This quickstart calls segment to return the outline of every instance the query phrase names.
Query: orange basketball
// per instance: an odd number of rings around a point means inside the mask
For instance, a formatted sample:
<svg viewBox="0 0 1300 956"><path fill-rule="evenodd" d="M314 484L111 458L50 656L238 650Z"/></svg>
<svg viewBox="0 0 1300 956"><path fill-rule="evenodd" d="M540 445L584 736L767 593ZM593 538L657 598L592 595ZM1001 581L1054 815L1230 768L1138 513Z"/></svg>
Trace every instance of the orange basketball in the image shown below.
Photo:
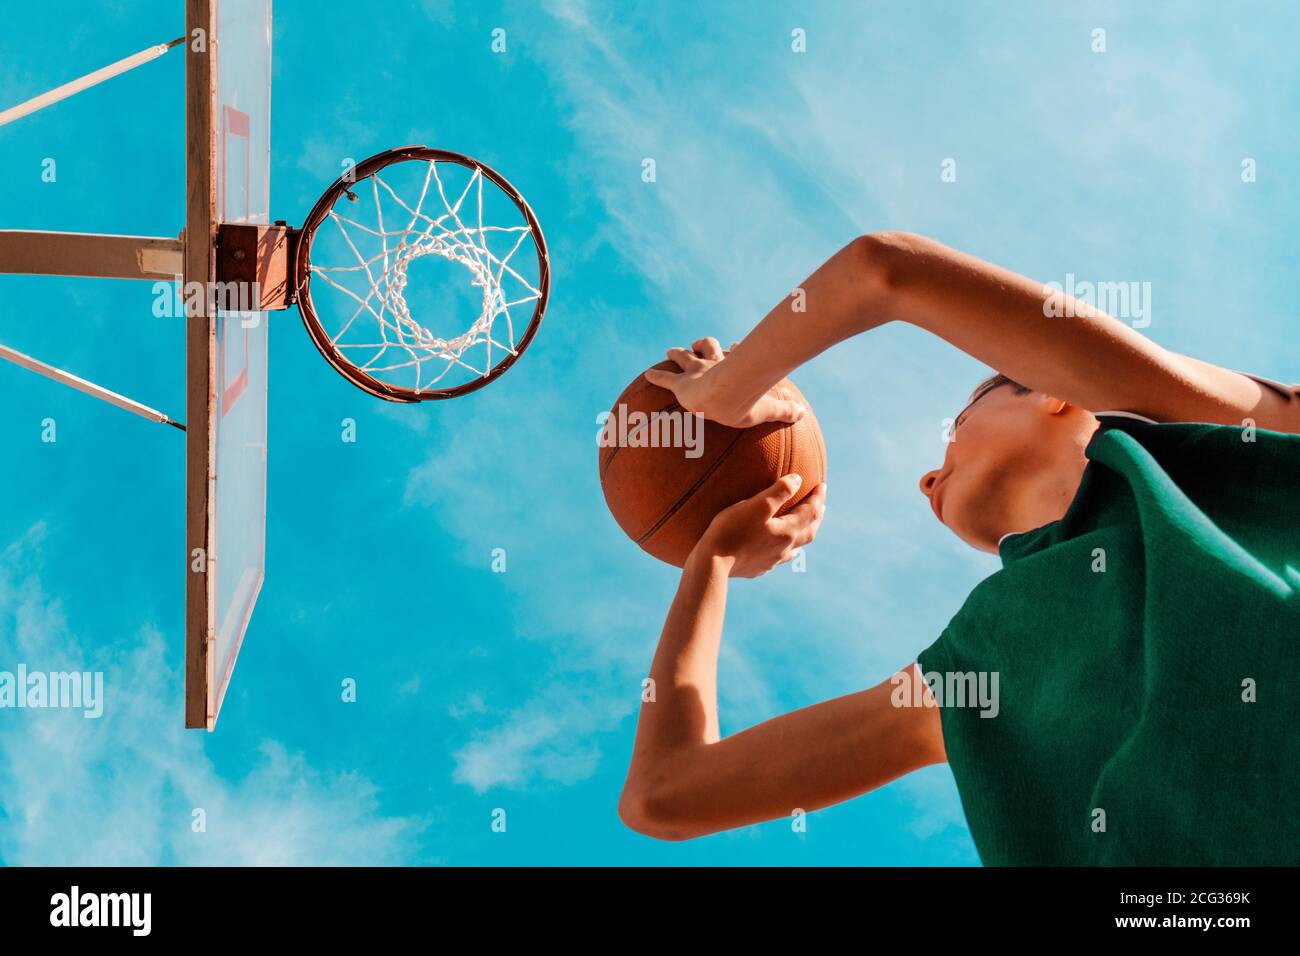
<svg viewBox="0 0 1300 956"><path fill-rule="evenodd" d="M643 373L618 397L602 432L598 459L601 484L608 507L622 530L649 554L680 568L718 511L759 493L785 474L798 473L802 478L801 488L781 512L794 507L826 479L826 453L821 431L806 400L790 380L781 380L770 393L802 403L808 413L796 424L771 423L740 429L702 420L683 410L669 391L649 383ZM679 372L677 364L667 360L654 368Z"/></svg>

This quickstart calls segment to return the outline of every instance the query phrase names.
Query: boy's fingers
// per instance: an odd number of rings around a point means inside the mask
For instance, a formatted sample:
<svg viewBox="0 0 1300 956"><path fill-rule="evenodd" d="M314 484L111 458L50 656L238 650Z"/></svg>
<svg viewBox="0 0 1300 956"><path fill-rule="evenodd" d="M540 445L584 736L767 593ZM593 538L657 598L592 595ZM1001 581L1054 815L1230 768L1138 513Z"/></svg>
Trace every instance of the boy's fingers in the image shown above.
<svg viewBox="0 0 1300 956"><path fill-rule="evenodd" d="M777 519L781 524L781 530L793 535L796 546L806 544L814 539L819 529L825 513L825 483L818 486L811 495L785 515Z"/></svg>
<svg viewBox="0 0 1300 956"><path fill-rule="evenodd" d="M667 357L678 365L683 371L693 371L708 367L706 363L692 351L678 347L667 350Z"/></svg>
<svg viewBox="0 0 1300 956"><path fill-rule="evenodd" d="M713 337L706 337L697 340L692 344L692 348L697 355L706 360L718 360L723 358L724 354L721 348L719 340Z"/></svg>
<svg viewBox="0 0 1300 956"><path fill-rule="evenodd" d="M675 390L675 384L681 373L673 372L667 370L649 369L644 374L647 381L654 385L671 390Z"/></svg>
<svg viewBox="0 0 1300 956"><path fill-rule="evenodd" d="M770 515L774 515L797 493L802 482L801 476L797 474L790 474L779 479L765 491L761 493L761 497Z"/></svg>
<svg viewBox="0 0 1300 956"><path fill-rule="evenodd" d="M827 483L824 481L817 485L817 486L804 502L813 504L820 509L824 510L827 492Z"/></svg>
<svg viewBox="0 0 1300 956"><path fill-rule="evenodd" d="M778 399L772 396L765 396L756 403L753 409L752 416L754 424L770 422L795 423L803 418L806 411L803 405L797 402Z"/></svg>
<svg viewBox="0 0 1300 956"><path fill-rule="evenodd" d="M793 546L798 547L802 547L814 541L820 528L821 521L820 516L796 534L793 542Z"/></svg>

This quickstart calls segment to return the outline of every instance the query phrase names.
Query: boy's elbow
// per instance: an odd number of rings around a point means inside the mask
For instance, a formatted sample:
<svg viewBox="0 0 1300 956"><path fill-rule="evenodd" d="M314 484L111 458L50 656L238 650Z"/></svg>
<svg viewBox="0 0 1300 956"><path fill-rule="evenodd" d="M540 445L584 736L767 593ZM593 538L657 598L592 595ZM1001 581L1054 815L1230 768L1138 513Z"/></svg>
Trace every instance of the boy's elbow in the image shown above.
<svg viewBox="0 0 1300 956"><path fill-rule="evenodd" d="M870 284L876 296L897 293L903 287L908 270L915 255L928 241L922 236L912 233L886 231L860 235L849 243L846 252L857 264L857 268L871 280Z"/></svg>
<svg viewBox="0 0 1300 956"><path fill-rule="evenodd" d="M914 251L932 241L919 234L901 231L881 231L860 235L851 243L863 253L880 259L891 253Z"/></svg>
<svg viewBox="0 0 1300 956"><path fill-rule="evenodd" d="M636 832L659 840L676 842L687 840L700 835L704 832L691 827L674 814L664 800L643 788L629 785L624 788L618 804L618 814L624 825Z"/></svg>

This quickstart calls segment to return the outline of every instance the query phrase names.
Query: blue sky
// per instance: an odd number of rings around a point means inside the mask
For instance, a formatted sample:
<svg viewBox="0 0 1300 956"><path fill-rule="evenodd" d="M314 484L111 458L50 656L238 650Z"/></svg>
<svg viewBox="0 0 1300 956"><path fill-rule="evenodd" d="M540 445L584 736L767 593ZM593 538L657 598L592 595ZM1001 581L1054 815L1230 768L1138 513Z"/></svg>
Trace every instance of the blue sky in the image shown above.
<svg viewBox="0 0 1300 956"><path fill-rule="evenodd" d="M639 689L676 576L625 541L603 506L596 474L596 417L640 369L703 333L734 341L838 247L862 231L915 230L1047 282L1079 277L1152 283L1152 338L1210 361L1287 381L1300 379L1293 287L1300 99L1292 46L1300 15L1283 3L1230 10L1218 4L660 3L385 3L358 15L354 3L281 1L276 9L272 213L298 223L347 158L415 142L467 152L503 170L528 197L548 233L555 288L541 335L520 364L487 390L454 402L395 408L357 392L320 359L293 311L271 324L268 572L216 734L183 731L183 437L7 365L0 367L0 668L104 670L108 707L99 721L57 711L0 711L0 863L976 864L950 772L936 767L811 818L803 835L780 821L685 844L659 844L623 829L613 810L629 755ZM734 587L719 679L724 734L802 705L872 685L930 643L995 560L969 551L935 522L914 484L942 455L942 426L985 369L917 330L889 327L834 349L795 376L826 432L832 487L825 525L803 575L781 571ZM0 227L175 235L183 224L183 57L175 54L0 131ZM148 283L0 277L0 341L171 412L184 413L184 334L178 321L153 318ZM181 0L98 5L50 0L13 9L0 42L0 107L183 32ZM490 573L491 549L506 548L508 573ZM357 420L358 442L340 442L341 419ZM490 52L495 27L507 29L507 53ZM792 29L807 31L807 53L791 51ZM344 679L357 681L357 703L340 702ZM58 442L39 440L45 418L57 421ZM193 808L206 810L207 832L191 832ZM56 183L40 181L44 159L58 162ZM641 182L644 158L656 159L657 182ZM957 182L939 179L946 158L957 160ZM1257 162L1258 181L1242 183L1244 158ZM1093 29L1106 29L1106 53L1092 52ZM491 831L493 809L506 810L506 833Z"/></svg>

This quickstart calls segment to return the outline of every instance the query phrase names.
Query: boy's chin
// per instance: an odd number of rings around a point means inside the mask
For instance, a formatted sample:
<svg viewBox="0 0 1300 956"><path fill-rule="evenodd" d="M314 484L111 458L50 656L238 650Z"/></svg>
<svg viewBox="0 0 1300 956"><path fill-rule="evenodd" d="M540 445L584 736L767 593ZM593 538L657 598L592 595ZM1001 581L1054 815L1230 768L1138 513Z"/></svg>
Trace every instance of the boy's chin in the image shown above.
<svg viewBox="0 0 1300 956"><path fill-rule="evenodd" d="M999 553L999 543L1004 533L983 529L977 530L969 528L962 523L955 521L950 524L946 523L947 528L964 543L977 550L988 553L995 554Z"/></svg>

